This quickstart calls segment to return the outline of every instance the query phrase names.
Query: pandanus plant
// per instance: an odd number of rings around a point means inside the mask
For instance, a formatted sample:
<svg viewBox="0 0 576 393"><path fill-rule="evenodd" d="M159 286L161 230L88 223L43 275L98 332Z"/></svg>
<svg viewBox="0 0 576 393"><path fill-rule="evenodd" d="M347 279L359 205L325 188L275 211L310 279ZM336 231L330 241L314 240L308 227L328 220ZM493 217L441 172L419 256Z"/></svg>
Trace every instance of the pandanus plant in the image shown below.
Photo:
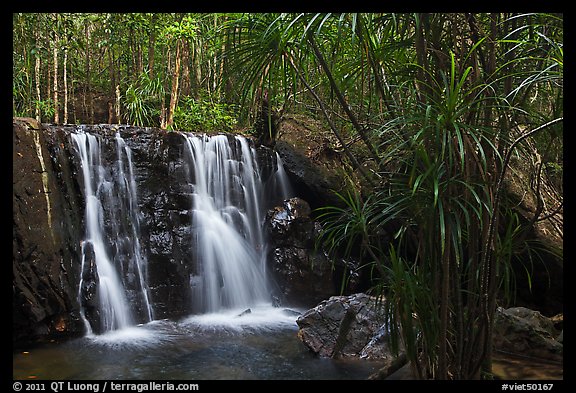
<svg viewBox="0 0 576 393"><path fill-rule="evenodd" d="M373 274L374 294L384 294L391 345L398 350L401 344L417 378L454 379L474 379L491 376L492 330L498 295L514 281L509 263L529 228L523 227L505 194L504 187L512 156L526 153L526 141L541 136L548 147L561 142L562 102L562 17L557 15L455 14L257 14L230 18L224 29L233 40L226 54L232 78L240 78L244 99L266 87L271 101L284 105L314 107L338 141L351 167L350 179L356 179L349 193L339 194L341 205L319 208L317 213L324 226L319 243L331 253L354 254Z"/></svg>

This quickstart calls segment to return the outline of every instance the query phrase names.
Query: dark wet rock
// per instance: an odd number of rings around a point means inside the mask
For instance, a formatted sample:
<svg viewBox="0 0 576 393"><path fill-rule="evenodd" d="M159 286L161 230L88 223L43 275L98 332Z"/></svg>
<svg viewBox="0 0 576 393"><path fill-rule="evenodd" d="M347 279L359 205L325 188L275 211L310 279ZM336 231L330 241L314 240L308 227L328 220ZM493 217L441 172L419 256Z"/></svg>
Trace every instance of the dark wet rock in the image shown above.
<svg viewBox="0 0 576 393"><path fill-rule="evenodd" d="M79 317L79 305L77 304L82 216L79 212L83 207L83 202L79 197L74 164L67 154L65 135L57 131L47 132L45 128L32 119L14 119L13 126L13 292L12 302L13 343L52 336L81 334L83 327Z"/></svg>
<svg viewBox="0 0 576 393"><path fill-rule="evenodd" d="M310 202L313 208L329 205L340 205L341 201L334 195L333 190L339 190L342 185L341 179L338 179L333 176L329 176L323 171L301 152L293 147L288 143L279 139L275 145L275 149L278 153L284 165L286 172L290 179L292 184L296 190L297 195Z"/></svg>
<svg viewBox="0 0 576 393"><path fill-rule="evenodd" d="M93 245L89 242L85 242L84 247L84 268L82 274L81 297L80 301L83 309L85 317L89 323L93 332L97 334L101 333L101 322L98 304L99 306L98 290L99 278L96 266L96 262Z"/></svg>
<svg viewBox="0 0 576 393"><path fill-rule="evenodd" d="M288 315L297 317L301 315L302 313L298 311L286 308L282 310L284 313Z"/></svg>
<svg viewBox="0 0 576 393"><path fill-rule="evenodd" d="M319 223L311 218L311 209L307 202L300 198L293 198L284 201L283 205L268 211L265 225L270 241L270 246L268 259L270 268L280 292L279 298L283 304L288 304L309 307L336 293L335 282L333 275L332 263L323 252L315 249L315 241L320 229Z"/></svg>
<svg viewBox="0 0 576 393"><path fill-rule="evenodd" d="M556 340L560 333L554 328L554 324L552 320L544 316L540 312L521 307L514 307L508 309L498 308L495 317L493 338L494 348L501 351L526 356L556 361L563 361L563 342Z"/></svg>
<svg viewBox="0 0 576 393"><path fill-rule="evenodd" d="M336 293L336 289L332 275L332 264L322 253L315 253L311 250L290 246L282 246L274 249L271 254L271 258L269 262L271 270L281 291L281 304L309 307L317 303L323 299Z"/></svg>
<svg viewBox="0 0 576 393"><path fill-rule="evenodd" d="M347 296L333 296L302 314L296 321L299 327L298 337L311 351L321 357L350 357L366 359L378 359L387 362L383 367L388 367L398 363L398 357L390 350L387 340L387 330L384 324L384 318L382 304L374 297L360 293Z"/></svg>
<svg viewBox="0 0 576 393"><path fill-rule="evenodd" d="M267 227L267 231L274 246L291 246L303 249L313 249L315 245L315 239L320 230L320 224L311 218L311 210L309 204L301 198L296 197L284 201L282 206L278 206L268 211L266 218Z"/></svg>

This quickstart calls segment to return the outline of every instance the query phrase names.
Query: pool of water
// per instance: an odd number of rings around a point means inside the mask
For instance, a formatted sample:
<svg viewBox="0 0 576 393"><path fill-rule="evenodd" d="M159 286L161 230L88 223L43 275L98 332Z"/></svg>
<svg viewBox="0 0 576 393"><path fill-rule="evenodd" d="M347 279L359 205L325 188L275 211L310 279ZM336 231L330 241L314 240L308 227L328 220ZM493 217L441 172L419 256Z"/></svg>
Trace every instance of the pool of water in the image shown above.
<svg viewBox="0 0 576 393"><path fill-rule="evenodd" d="M232 310L227 313L209 314L194 316L177 321L161 320L97 336L89 336L60 343L53 343L31 348L21 348L13 353L13 379L80 380L122 379L129 380L260 380L283 379L313 380L365 379L381 366L381 362L356 359L328 359L318 358L301 343L297 336L298 328L295 321L298 314L292 310L264 307L260 309L256 307L244 315L238 316L243 310Z"/></svg>

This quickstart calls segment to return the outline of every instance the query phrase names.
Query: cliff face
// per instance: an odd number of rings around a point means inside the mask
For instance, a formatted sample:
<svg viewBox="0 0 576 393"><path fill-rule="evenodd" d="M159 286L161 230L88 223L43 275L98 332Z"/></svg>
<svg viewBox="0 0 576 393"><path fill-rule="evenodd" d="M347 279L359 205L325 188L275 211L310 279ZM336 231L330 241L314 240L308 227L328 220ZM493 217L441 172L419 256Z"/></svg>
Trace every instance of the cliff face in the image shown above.
<svg viewBox="0 0 576 393"><path fill-rule="evenodd" d="M79 249L82 233L81 201L78 185L74 175L75 166L66 150L65 135L61 132L43 132L37 122L15 119L13 126L13 336L14 341L31 337L64 334L74 334L80 331L77 297Z"/></svg>

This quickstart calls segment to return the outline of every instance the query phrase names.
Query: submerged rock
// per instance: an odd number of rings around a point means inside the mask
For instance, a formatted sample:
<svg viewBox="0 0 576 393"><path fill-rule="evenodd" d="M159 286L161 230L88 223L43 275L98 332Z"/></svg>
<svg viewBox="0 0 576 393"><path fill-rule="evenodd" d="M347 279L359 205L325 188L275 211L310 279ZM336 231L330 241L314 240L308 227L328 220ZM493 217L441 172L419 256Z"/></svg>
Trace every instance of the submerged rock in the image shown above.
<svg viewBox="0 0 576 393"><path fill-rule="evenodd" d="M244 311L237 315L237 317L241 317L252 313L251 309L249 308L245 310Z"/></svg>

